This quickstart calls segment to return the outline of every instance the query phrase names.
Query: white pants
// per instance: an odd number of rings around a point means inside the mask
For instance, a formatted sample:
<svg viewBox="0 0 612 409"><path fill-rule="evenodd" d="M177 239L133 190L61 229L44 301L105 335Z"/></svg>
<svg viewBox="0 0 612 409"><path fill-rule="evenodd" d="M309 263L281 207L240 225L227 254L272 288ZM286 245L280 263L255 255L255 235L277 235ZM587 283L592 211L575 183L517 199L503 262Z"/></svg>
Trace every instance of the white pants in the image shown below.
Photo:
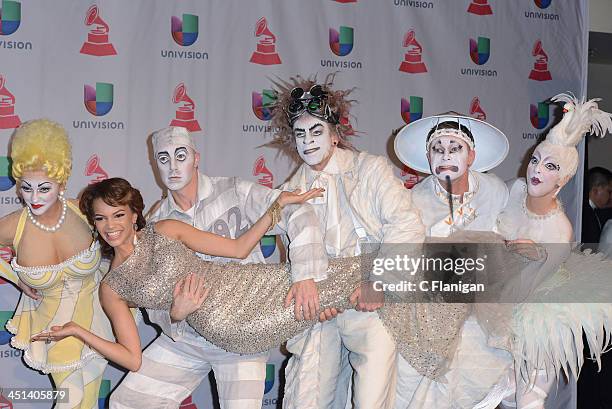
<svg viewBox="0 0 612 409"><path fill-rule="evenodd" d="M220 406L223 409L261 409L266 371L267 353L255 355L240 355L227 352L209 343L201 337L192 343L180 341L175 342L163 333L143 352L142 365L138 372L130 372L110 396L110 409L151 409L178 408L181 402L191 394L208 374L213 369L217 386Z"/></svg>
<svg viewBox="0 0 612 409"><path fill-rule="evenodd" d="M519 384L517 389L516 382L516 375L512 369L508 374L508 383L510 386L509 394L503 399L500 405L500 409L576 409L577 405L577 396L576 383L573 377L568 383L561 374L558 378L552 377L548 377L545 370L538 371L534 374L535 378L533 385L527 385L525 381L519 378Z"/></svg>
<svg viewBox="0 0 612 409"><path fill-rule="evenodd" d="M511 354L506 351L488 346L485 334L481 329L475 318L470 317L465 323L461 331L461 337L448 371L439 382L419 375L402 357L398 357L398 384L395 409L430 409L473 408L486 397L499 380L505 375L512 362ZM480 408L495 408L504 395L505 389L481 404Z"/></svg>
<svg viewBox="0 0 612 409"><path fill-rule="evenodd" d="M396 384L396 351L394 341L384 327L376 312L366 313L348 309L333 320L318 324L312 329L294 338L287 343L287 350L293 354L286 368L286 381L283 405L284 409L305 408L318 408L322 409L337 408L344 409L345 402L340 402L341 398L346 392L346 385L338 380L341 375L343 345L348 351L348 360L354 371L352 388L353 394L352 401L355 408L364 409L384 409L393 407Z"/></svg>

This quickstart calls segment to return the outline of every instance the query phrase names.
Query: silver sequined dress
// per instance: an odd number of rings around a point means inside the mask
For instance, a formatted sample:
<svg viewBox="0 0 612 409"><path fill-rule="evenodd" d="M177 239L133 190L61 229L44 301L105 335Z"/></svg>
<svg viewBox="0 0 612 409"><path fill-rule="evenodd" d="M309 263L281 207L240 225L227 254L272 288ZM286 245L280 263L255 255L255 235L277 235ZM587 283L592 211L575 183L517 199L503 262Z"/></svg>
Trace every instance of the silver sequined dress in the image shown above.
<svg viewBox="0 0 612 409"><path fill-rule="evenodd" d="M291 283L287 264L243 264L233 263L217 264L200 259L189 249L180 242L157 233L151 223L143 231L131 256L116 268L110 271L103 280L126 301L147 309L168 310L171 306L173 289L178 281L190 272L204 275L210 292L202 307L187 317L187 322L208 341L228 351L243 354L262 352L277 346L315 324L318 321L295 321L293 307L284 308L283 304ZM446 352L458 332L458 322L463 319L462 307L458 306L436 315L436 319L428 322L421 308L440 308L440 306L416 306L412 304L398 303L387 305L379 311L385 325L397 342L399 351L424 374L434 377L445 358ZM351 307L348 301L349 297L362 281L362 264L366 257L351 257L330 260L327 279L317 283L321 309L331 307L346 309ZM424 327L428 329L426 338L418 329Z"/></svg>

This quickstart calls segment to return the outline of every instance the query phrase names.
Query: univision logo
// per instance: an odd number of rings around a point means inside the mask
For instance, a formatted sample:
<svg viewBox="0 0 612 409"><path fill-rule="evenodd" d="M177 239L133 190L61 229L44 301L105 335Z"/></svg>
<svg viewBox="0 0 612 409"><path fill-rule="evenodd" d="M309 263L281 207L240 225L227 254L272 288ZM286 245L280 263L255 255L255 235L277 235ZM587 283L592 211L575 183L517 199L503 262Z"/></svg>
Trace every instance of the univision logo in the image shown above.
<svg viewBox="0 0 612 409"><path fill-rule="evenodd" d="M199 16L192 14L182 14L182 19L176 16L171 16L171 35L175 43L182 47L188 47L192 45L197 41L199 32ZM209 56L207 52L203 51L183 50L165 50L161 49L161 57L164 58L190 59L195 60L208 60Z"/></svg>
<svg viewBox="0 0 612 409"><path fill-rule="evenodd" d="M199 18L197 15L189 14L182 14L183 19L182 20L178 17L174 16L171 17L171 31L172 37L176 43L181 46L189 46L195 43L198 37L199 30L198 25Z"/></svg>
<svg viewBox="0 0 612 409"><path fill-rule="evenodd" d="M21 19L21 5L18 1L10 0L3 0L0 4L0 35L7 36L16 32L20 25ZM12 41L0 40L0 48L5 49L28 50L32 50L32 43L28 41Z"/></svg>
<svg viewBox="0 0 612 409"><path fill-rule="evenodd" d="M552 13L540 11L536 11L526 10L524 13L525 17L534 19L545 20L560 21L560 15L556 13ZM535 5L542 10L547 9L551 4L553 0L534 0Z"/></svg>
<svg viewBox="0 0 612 409"><path fill-rule="evenodd" d="M272 118L272 106L276 103L277 97L274 91L269 89L263 89L261 93L252 92L252 109L256 117L262 120L267 121Z"/></svg>
<svg viewBox="0 0 612 409"><path fill-rule="evenodd" d="M273 364L266 364L266 372L265 385L264 394L265 394L271 391L274 385L275 381L275 365Z"/></svg>
<svg viewBox="0 0 612 409"><path fill-rule="evenodd" d="M473 62L478 65L482 65L486 63L489 59L490 53L490 39L485 37L478 37L477 41L473 39L469 38L469 49L470 57Z"/></svg>
<svg viewBox="0 0 612 409"><path fill-rule="evenodd" d="M549 7L551 5L552 1L553 0L534 0L535 5L539 8L541 9L545 9Z"/></svg>
<svg viewBox="0 0 612 409"><path fill-rule="evenodd" d="M546 128L549 123L550 117L549 111L550 107L546 102L539 102L536 104L530 104L530 121L533 128L540 130ZM531 140L536 140L542 136L542 132L523 132L522 139Z"/></svg>
<svg viewBox="0 0 612 409"><path fill-rule="evenodd" d="M486 64L488 62L490 55L490 39L486 37L478 37L476 41L470 37L469 42L469 55L472 62L478 66ZM474 76L488 76L497 77L497 70L487 69L461 68L461 75Z"/></svg>
<svg viewBox="0 0 612 409"><path fill-rule="evenodd" d="M15 181L11 175L11 166L10 159L5 156L0 156L0 191L6 191L11 189L15 185Z"/></svg>
<svg viewBox="0 0 612 409"><path fill-rule="evenodd" d="M419 96L410 96L409 99L401 98L401 114L402 118L407 125L414 121L421 119L423 114L423 98Z"/></svg>
<svg viewBox="0 0 612 409"><path fill-rule="evenodd" d="M13 315L13 311L0 311L0 345L6 345L9 343L12 336L9 332L5 330L5 326L7 322L7 321L11 319Z"/></svg>
<svg viewBox="0 0 612 409"><path fill-rule="evenodd" d="M108 399L111 389L111 384L110 380L106 379L102 379L99 389L98 402L98 408L103 408L107 407Z"/></svg>
<svg viewBox="0 0 612 409"><path fill-rule="evenodd" d="M549 104L542 102L538 102L537 106L533 104L530 104L530 120L533 127L539 130L544 128L548 125L550 117L549 116Z"/></svg>
<svg viewBox="0 0 612 409"><path fill-rule="evenodd" d="M329 27L329 46L333 54L340 57L345 57L352 52L354 44L354 30L352 27L344 26L340 26L338 30ZM321 60L321 67L337 68L362 69L362 62L358 61L353 61Z"/></svg>
<svg viewBox="0 0 612 409"><path fill-rule="evenodd" d="M332 51L335 55L343 57L347 55L351 52L353 48L354 34L354 30L352 27L344 26L340 26L338 31L332 28L329 29L329 44Z"/></svg>
<svg viewBox="0 0 612 409"><path fill-rule="evenodd" d="M109 83L96 82L95 88L89 85L84 85L84 103L88 112L96 116L101 116L105 115L111 111L113 104L113 84Z"/></svg>
<svg viewBox="0 0 612 409"><path fill-rule="evenodd" d="M96 82L95 87L90 85L84 85L84 104L87 111L91 114L97 117L106 115L110 112L113 106L114 98L114 87L112 83ZM125 123L121 121L97 121L73 120L73 127L76 129L102 129L121 130L125 129Z"/></svg>
<svg viewBox="0 0 612 409"><path fill-rule="evenodd" d="M21 5L18 1L8 0L2 0L0 12L0 35L8 35L12 34L17 31L20 25L21 19Z"/></svg>

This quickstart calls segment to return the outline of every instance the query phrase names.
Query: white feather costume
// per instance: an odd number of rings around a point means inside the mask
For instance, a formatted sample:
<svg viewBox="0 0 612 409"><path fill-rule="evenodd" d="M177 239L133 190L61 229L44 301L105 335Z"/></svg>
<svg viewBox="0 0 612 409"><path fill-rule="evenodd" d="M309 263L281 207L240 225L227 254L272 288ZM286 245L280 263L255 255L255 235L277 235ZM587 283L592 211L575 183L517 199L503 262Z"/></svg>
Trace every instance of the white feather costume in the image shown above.
<svg viewBox="0 0 612 409"><path fill-rule="evenodd" d="M544 370L548 379L555 379L562 371L568 379L577 378L583 363L583 330L590 350L591 358L601 363L600 357L612 340L612 262L604 259L602 255L571 251L570 240L572 229L561 205L541 217L532 213L526 207L527 187L524 179L519 179L512 185L508 205L498 218L498 231L507 239L530 239L546 248L548 255L547 265L561 265L542 282L526 302L515 306L511 328L510 350L514 355L517 385L521 380L538 384L533 375ZM560 186L564 184L575 174L579 161L578 153L575 147L587 132L600 136L612 130L612 115L598 109L597 99L578 101L574 95L564 93L553 97L552 101L564 102L564 116L538 147L541 153L553 156L559 162Z"/></svg>

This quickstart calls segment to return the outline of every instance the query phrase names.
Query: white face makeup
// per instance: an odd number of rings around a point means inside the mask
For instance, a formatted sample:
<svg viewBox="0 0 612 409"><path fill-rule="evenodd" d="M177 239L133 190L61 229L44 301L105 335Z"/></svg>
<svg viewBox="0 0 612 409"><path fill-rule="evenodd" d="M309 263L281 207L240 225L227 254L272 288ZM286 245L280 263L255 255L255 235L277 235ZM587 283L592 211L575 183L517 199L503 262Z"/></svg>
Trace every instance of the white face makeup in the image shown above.
<svg viewBox="0 0 612 409"><path fill-rule="evenodd" d="M180 190L186 186L192 180L197 168L195 152L190 148L183 145L169 144L160 147L158 152L155 153L157 165L163 182L169 190L174 191Z"/></svg>
<svg viewBox="0 0 612 409"><path fill-rule="evenodd" d="M304 114L293 124L293 132L295 139L298 153L305 163L311 166L318 165L331 155L332 145L332 136L329 124L323 120L308 114Z"/></svg>
<svg viewBox="0 0 612 409"><path fill-rule="evenodd" d="M466 173L469 167L469 147L465 142L458 138L451 136L440 136L431 143L428 154L429 161L432 174L442 181L445 181L447 175L453 181L459 178Z"/></svg>
<svg viewBox="0 0 612 409"><path fill-rule="evenodd" d="M557 190L559 186L560 178L560 170L559 161L552 155L548 153L543 149L538 146L534 151L527 168L527 177L526 179L528 194L534 197L541 197Z"/></svg>
<svg viewBox="0 0 612 409"><path fill-rule="evenodd" d="M21 178L20 189L21 195L25 203L31 210L34 215L39 216L43 214L47 211L57 202L61 188L60 184L46 176L45 172L25 172Z"/></svg>

